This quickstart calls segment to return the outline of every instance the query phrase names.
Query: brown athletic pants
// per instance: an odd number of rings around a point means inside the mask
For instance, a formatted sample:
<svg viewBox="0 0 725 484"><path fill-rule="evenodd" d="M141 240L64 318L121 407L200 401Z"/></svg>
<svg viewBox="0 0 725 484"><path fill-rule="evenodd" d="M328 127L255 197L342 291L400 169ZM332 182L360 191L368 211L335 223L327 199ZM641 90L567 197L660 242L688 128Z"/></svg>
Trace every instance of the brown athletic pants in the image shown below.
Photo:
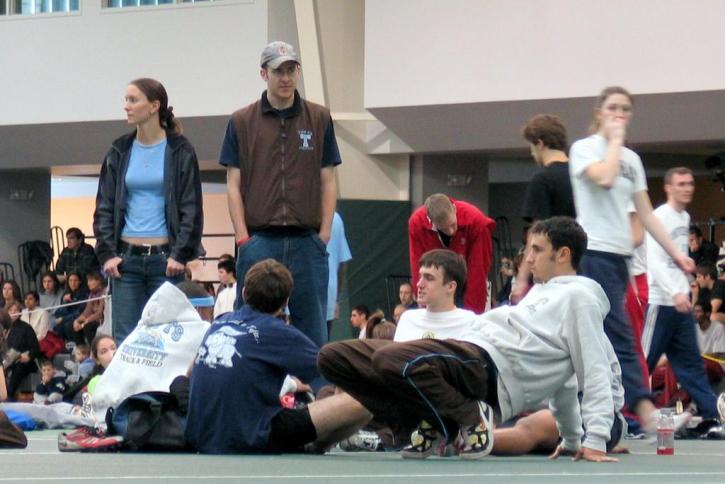
<svg viewBox="0 0 725 484"><path fill-rule="evenodd" d="M480 416L477 401L484 400L495 408L497 404L495 367L488 354L476 345L462 341L425 339L402 343L373 339L367 340L351 340L329 344L323 347L318 358L318 366L323 376L358 400L374 415L376 420L414 426L422 420L426 420L448 437L462 425L469 425L479 422Z"/></svg>

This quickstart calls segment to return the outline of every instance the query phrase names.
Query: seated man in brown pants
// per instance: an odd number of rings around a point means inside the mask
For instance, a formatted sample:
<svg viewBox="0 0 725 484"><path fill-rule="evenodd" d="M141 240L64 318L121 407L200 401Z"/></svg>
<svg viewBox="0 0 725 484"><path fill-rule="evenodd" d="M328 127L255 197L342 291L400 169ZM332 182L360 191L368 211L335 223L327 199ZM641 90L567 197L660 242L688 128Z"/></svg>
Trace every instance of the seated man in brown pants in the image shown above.
<svg viewBox="0 0 725 484"><path fill-rule="evenodd" d="M531 249L527 259L538 284L516 307L501 307L480 316L461 340L422 340L392 344L386 341L349 341L327 345L320 353L318 365L323 375L358 400L380 420L420 423L403 457L427 457L433 453L439 440L453 441L460 432L465 442L461 458L478 459L491 452L493 445L493 415L504 421L521 412L535 408L541 401L548 400L563 440L555 454L568 453L591 461L612 461L606 454L611 428L615 427L615 407L622 396L613 394L613 381L619 369L611 347L603 331L602 321L609 309L607 297L596 282L575 275L576 268L586 247L586 234L572 218L556 217L533 226ZM460 290L455 280L444 280L440 289L448 291ZM583 394L581 408L576 394L580 388Z"/></svg>

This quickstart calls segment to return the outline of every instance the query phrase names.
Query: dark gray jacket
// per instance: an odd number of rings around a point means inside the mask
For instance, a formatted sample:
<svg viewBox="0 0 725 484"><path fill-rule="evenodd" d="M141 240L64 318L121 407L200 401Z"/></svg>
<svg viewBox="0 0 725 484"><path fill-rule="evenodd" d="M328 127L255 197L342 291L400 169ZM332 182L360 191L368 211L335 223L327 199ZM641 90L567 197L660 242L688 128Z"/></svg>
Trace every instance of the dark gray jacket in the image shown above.
<svg viewBox="0 0 725 484"><path fill-rule="evenodd" d="M170 248L170 257L181 263L186 263L205 254L201 241L203 225L202 193L197 156L191 144L183 135L168 133L164 165L164 191L166 202L165 212ZM96 239L96 253L101 264L118 255L117 249L124 224L127 199L125 180L132 144L136 136L135 132L123 136L114 141L104 160L99 181L94 217L93 228Z"/></svg>

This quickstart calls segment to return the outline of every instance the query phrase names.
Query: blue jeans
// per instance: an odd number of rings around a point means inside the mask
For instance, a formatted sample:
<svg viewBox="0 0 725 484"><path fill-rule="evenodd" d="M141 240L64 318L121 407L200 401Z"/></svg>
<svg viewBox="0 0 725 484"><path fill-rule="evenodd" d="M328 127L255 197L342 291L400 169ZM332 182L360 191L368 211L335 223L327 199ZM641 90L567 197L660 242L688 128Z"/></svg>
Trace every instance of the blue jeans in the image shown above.
<svg viewBox="0 0 725 484"><path fill-rule="evenodd" d="M166 277L167 255L163 254L147 255L137 255L121 254L123 260L119 268L121 278L112 279L111 291L112 299L112 319L113 335L118 346L133 331L141 317L142 311L149 298L164 282L168 281L175 284L183 280L183 274L170 278Z"/></svg>
<svg viewBox="0 0 725 484"><path fill-rule="evenodd" d="M257 232L244 244L238 249L236 270L238 279L235 310L243 305L242 291L244 276L252 265L267 258L272 258L285 265L292 273L294 285L289 304L292 325L299 329L320 347L327 342L326 309L327 299L328 267L326 246L313 230L296 232L292 229L289 233L265 232Z"/></svg>
<svg viewBox="0 0 725 484"><path fill-rule="evenodd" d="M691 312L679 314L673 306L649 305L643 336L643 344L647 358L647 362L650 372L654 370L662 354L666 354L669 362L681 386L695 402L703 418L719 418L717 407L717 398L713 392L708 380L698 346L695 330L696 323Z"/></svg>
<svg viewBox="0 0 725 484"><path fill-rule="evenodd" d="M643 398L650 399L650 394L644 385L644 379L639 357L635 349L633 330L627 316L624 303L629 277L626 258L620 255L611 253L587 250L580 264L580 275L591 278L601 285L610 302L610 310L604 320L604 330L617 356L622 372L622 382L625 392L625 402L633 412L636 406Z"/></svg>

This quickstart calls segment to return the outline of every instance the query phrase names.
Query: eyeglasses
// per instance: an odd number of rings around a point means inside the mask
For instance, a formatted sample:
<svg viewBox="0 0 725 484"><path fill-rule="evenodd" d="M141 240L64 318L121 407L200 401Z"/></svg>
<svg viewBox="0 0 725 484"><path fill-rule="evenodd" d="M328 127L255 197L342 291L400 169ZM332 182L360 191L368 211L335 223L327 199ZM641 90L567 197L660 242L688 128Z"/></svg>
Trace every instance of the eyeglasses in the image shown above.
<svg viewBox="0 0 725 484"><path fill-rule="evenodd" d="M287 76L292 77L299 71L299 64L292 64L294 65L283 67L281 66L277 68L273 69L268 69L268 71L272 76L280 78Z"/></svg>

